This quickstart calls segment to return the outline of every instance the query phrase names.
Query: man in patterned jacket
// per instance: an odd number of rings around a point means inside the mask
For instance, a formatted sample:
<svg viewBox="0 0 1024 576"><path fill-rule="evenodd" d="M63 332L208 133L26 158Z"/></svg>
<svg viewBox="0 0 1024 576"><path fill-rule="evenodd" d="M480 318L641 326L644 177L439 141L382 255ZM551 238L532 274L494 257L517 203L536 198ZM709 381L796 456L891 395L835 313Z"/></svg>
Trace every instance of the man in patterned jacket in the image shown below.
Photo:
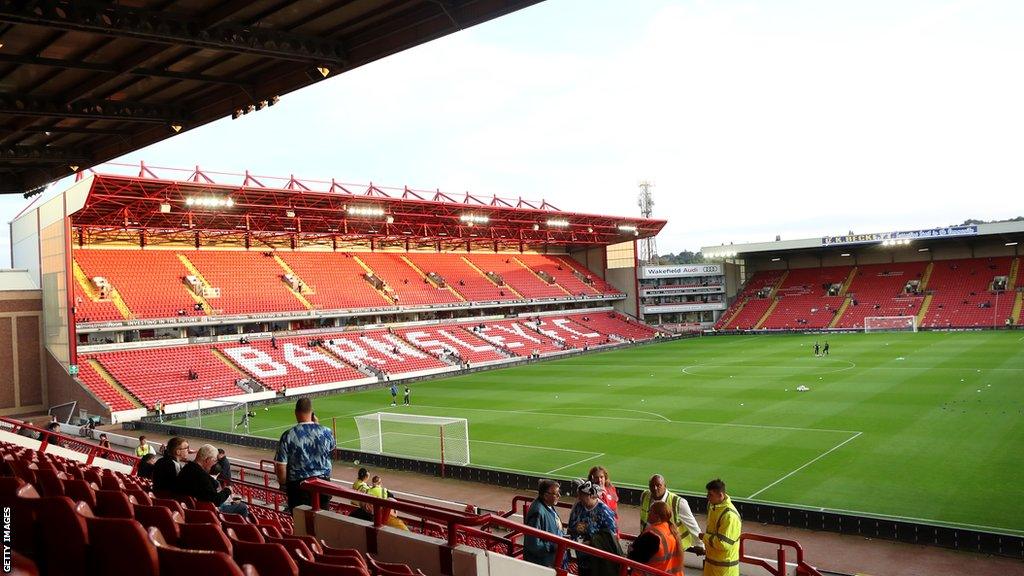
<svg viewBox="0 0 1024 576"><path fill-rule="evenodd" d="M337 445L334 436L329 428L319 425L313 413L311 400L305 396L296 401L295 415L297 424L282 434L275 457L275 469L279 483L286 491L289 510L296 506L312 503L311 494L300 488L300 484L307 479L319 478L329 481L332 468L332 455ZM320 495L321 508L326 509L331 497L327 495Z"/></svg>

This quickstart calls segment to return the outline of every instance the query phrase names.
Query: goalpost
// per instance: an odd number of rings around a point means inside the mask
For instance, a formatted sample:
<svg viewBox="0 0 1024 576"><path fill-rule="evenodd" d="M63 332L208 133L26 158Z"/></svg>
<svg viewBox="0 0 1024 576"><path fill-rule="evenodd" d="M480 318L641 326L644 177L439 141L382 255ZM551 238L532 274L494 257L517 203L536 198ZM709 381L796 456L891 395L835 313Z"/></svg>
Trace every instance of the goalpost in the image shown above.
<svg viewBox="0 0 1024 576"><path fill-rule="evenodd" d="M212 429L248 435L250 430L250 422L254 413L247 402L236 402L212 399L198 399L196 403L196 408L185 412L185 426L202 429Z"/></svg>
<svg viewBox="0 0 1024 576"><path fill-rule="evenodd" d="M465 418L456 418L381 412L354 417L359 436L359 451L397 456L437 462L443 464L468 465L470 461L468 422Z"/></svg>
<svg viewBox="0 0 1024 576"><path fill-rule="evenodd" d="M897 331L914 332L918 332L917 320L916 316L880 316L876 317L865 317L864 322L864 333L877 332L892 332Z"/></svg>

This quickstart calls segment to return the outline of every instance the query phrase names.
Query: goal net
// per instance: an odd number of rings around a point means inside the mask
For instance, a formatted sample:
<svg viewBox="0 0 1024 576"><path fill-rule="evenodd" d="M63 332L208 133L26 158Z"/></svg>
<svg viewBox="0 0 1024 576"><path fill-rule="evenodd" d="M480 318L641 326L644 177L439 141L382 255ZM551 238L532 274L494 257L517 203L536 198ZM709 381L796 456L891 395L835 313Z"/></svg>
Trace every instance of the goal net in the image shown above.
<svg viewBox="0 0 1024 576"><path fill-rule="evenodd" d="M210 399L199 399L197 403L197 408L186 412L184 422L185 426L202 429L210 429L248 435L255 415L247 402L238 402Z"/></svg>
<svg viewBox="0 0 1024 576"><path fill-rule="evenodd" d="M354 417L359 436L360 451L379 454L384 454L457 465L468 465L470 461L468 422L465 418L440 417L409 414L380 412Z"/></svg>
<svg viewBox="0 0 1024 576"><path fill-rule="evenodd" d="M883 316L881 317L866 317L864 320L864 332L892 332L896 331L917 332L918 330L916 316Z"/></svg>

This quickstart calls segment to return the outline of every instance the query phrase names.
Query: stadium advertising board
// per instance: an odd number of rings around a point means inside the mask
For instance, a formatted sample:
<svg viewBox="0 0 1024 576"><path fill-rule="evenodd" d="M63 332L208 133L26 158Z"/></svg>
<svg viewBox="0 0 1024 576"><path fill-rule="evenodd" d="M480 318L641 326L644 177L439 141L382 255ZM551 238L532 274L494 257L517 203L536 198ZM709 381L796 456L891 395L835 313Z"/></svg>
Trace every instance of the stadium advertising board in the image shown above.
<svg viewBox="0 0 1024 576"><path fill-rule="evenodd" d="M640 273L640 277L644 279L653 278L667 278L718 275L723 275L723 270L721 264L698 264L696 265L686 265L652 266L642 267Z"/></svg>
<svg viewBox="0 0 1024 576"><path fill-rule="evenodd" d="M682 303L642 306L642 312L646 314L651 313L667 313L712 310L725 310L727 305L723 302L710 302L702 303Z"/></svg>
<svg viewBox="0 0 1024 576"><path fill-rule="evenodd" d="M641 289L641 296L646 297L675 296L693 294L718 294L726 292L724 286L720 285L712 286L701 286L679 287L663 288Z"/></svg>
<svg viewBox="0 0 1024 576"><path fill-rule="evenodd" d="M956 226L907 231L898 231L881 233L861 234L822 237L822 246L882 242L889 240L912 240L970 236L978 234L978 226Z"/></svg>

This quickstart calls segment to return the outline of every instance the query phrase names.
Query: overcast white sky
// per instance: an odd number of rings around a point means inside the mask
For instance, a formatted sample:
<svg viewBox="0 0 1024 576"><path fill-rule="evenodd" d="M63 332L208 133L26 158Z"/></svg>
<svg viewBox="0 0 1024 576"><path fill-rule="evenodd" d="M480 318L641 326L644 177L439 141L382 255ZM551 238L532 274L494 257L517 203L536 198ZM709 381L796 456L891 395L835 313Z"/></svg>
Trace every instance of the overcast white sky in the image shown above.
<svg viewBox="0 0 1024 576"><path fill-rule="evenodd" d="M876 0L647 1L548 0L534 7L402 53L283 97L277 106L234 120L220 120L123 158L157 165L319 178L514 197L543 198L565 210L635 215L639 180L654 181L655 216L670 220L657 242L661 253L722 243L817 236L826 234L922 228L957 223L967 218L996 219L1024 214L1024 4L1019 0ZM0 221L9 222L27 200L0 197ZM0 265L8 261L9 233L0 233Z"/></svg>

